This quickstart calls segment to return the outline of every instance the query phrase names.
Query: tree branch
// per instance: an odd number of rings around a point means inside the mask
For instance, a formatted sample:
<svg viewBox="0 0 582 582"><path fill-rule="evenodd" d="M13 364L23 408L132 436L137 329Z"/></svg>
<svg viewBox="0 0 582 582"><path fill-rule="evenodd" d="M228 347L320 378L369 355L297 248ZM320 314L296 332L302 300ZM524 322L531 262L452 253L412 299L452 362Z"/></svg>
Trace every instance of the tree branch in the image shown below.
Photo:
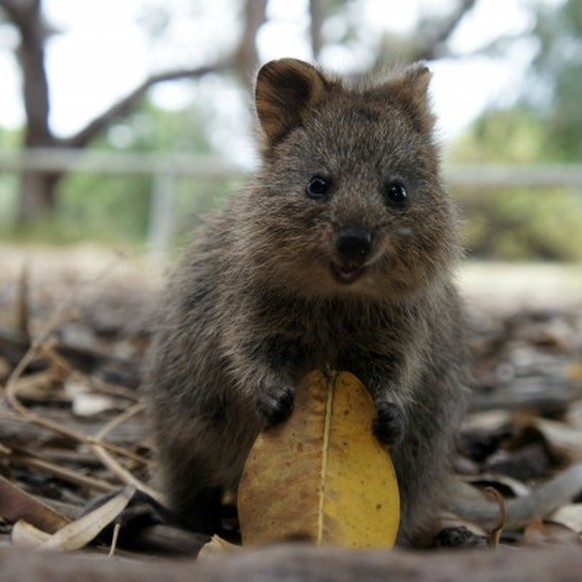
<svg viewBox="0 0 582 582"><path fill-rule="evenodd" d="M266 20L267 0L246 0L243 8L244 26L240 43L235 55L235 61L236 67L245 86L248 87L252 86L254 76L259 60L256 44L256 38L258 31Z"/></svg>
<svg viewBox="0 0 582 582"><path fill-rule="evenodd" d="M235 67L248 85L257 65L258 58L255 41L257 32L266 19L266 12L267 0L247 0L244 9L245 23L240 45L233 57L225 59L214 64L191 69L180 69L172 70L153 75L148 78L127 95L88 123L84 128L71 137L58 139L58 146L70 148L82 148L86 146L110 125L115 120L129 113L152 86L159 83L177 80L198 78L210 73L222 72L227 69Z"/></svg>
<svg viewBox="0 0 582 582"><path fill-rule="evenodd" d="M129 113L152 86L162 82L198 78L211 73L221 72L233 65L228 59L211 65L188 69L175 69L150 76L128 94L92 120L82 129L72 136L58 140L59 146L70 148L83 148L100 134L115 120Z"/></svg>
<svg viewBox="0 0 582 582"><path fill-rule="evenodd" d="M317 61L323 45L322 29L324 17L322 0L309 0L310 32L310 39L313 58Z"/></svg>
<svg viewBox="0 0 582 582"><path fill-rule="evenodd" d="M461 0L458 6L447 19L443 21L437 31L424 41L421 46L414 51L414 60L432 60L442 56L445 52L444 47L461 22L470 11L475 7L477 0Z"/></svg>
<svg viewBox="0 0 582 582"><path fill-rule="evenodd" d="M0 8L3 8L11 22L19 28L21 27L24 19L25 14L28 12L24 3L17 0L0 0Z"/></svg>
<svg viewBox="0 0 582 582"><path fill-rule="evenodd" d="M51 145L55 142L48 123L50 106L48 82L45 66L45 58L44 51L46 38L50 34L42 15L41 0L0 0L0 5L5 11L9 19L18 30L20 38L18 53L23 79L23 87L22 92L27 121L25 136L25 147L46 147Z"/></svg>

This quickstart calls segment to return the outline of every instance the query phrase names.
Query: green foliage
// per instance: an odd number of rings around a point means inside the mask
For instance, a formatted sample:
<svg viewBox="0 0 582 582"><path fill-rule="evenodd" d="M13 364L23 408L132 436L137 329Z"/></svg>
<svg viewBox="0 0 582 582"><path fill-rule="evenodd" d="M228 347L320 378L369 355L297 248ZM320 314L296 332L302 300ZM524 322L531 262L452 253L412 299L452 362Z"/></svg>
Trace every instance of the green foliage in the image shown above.
<svg viewBox="0 0 582 582"><path fill-rule="evenodd" d="M500 189L493 192L466 191L457 193L456 197L461 203L466 218L465 225L465 245L469 255L484 259L509 260L582 260L582 197L564 189L534 190L518 189Z"/></svg>
<svg viewBox="0 0 582 582"><path fill-rule="evenodd" d="M454 149L453 156L457 161L480 163L581 163L582 156L582 0L568 0L561 6L543 6L537 7L537 22L534 33L539 42L539 50L534 62L533 73L516 106L506 109L490 110L480 117ZM489 192L468 191L459 194L465 208L468 247L475 256L511 259L582 260L582 191L562 189L530 190L515 188Z"/></svg>
<svg viewBox="0 0 582 582"><path fill-rule="evenodd" d="M58 214L60 221L76 227L66 229L72 233L78 231L79 236L89 236L105 240L109 239L138 240L144 237L147 230L151 186L149 178L140 176L105 176L93 174L74 174L64 180L59 199Z"/></svg>
<svg viewBox="0 0 582 582"><path fill-rule="evenodd" d="M543 260L582 260L582 191L554 188L543 189L505 188L494 191L482 191L469 189L456 193L464 208L468 253L481 258L520 260L534 259ZM545 127L535 112L527 108L516 108L512 110L493 111L482 117L475 123L469 134L459 141L453 152L455 159L461 162L473 163L528 164L545 163L558 157L558 151L546 146L547 133Z"/></svg>
<svg viewBox="0 0 582 582"><path fill-rule="evenodd" d="M12 130L4 127L0 127L0 150L4 152L16 151L20 148L22 141L22 130Z"/></svg>
<svg viewBox="0 0 582 582"><path fill-rule="evenodd" d="M12 175L0 175L0 237L26 242L49 242L53 244L68 244L90 239L106 243L116 243L142 246L150 229L150 211L156 176L75 172L65 176L60 184L57 212L45 220L15 232L13 224L17 200L17 177ZM190 155L211 155L211 148L206 137L207 133L204 114L196 110L164 111L146 102L140 109L112 126L106 134L92 145L91 150L128 153L151 153L186 152ZM215 179L175 178L173 190L177 235L182 237L199 223L202 216L224 204L238 185L237 180L227 177ZM0 131L0 142L8 149L18 149L18 133Z"/></svg>
<svg viewBox="0 0 582 582"><path fill-rule="evenodd" d="M483 258L518 260L530 259L547 260L582 260L582 192L565 189L541 189L508 188L495 191L485 191L468 190L456 194L465 208L467 248L470 254ZM504 163L525 164L546 163L560 158L560 149L548 144L548 130L539 113L528 107L522 106L507 110L490 111L475 122L469 133L456 144L453 154L457 161L473 163Z"/></svg>
<svg viewBox="0 0 582 582"><path fill-rule="evenodd" d="M154 177L139 175L130 176L77 173L66 177L60 188L59 213L60 221L70 226L64 231L73 234L78 231L79 237L88 236L102 240L143 241L148 232L152 190ZM210 149L206 140L202 120L192 111L167 112L146 103L144 107L111 128L105 136L94 145L95 149L110 151L152 152L185 151L191 154L208 154ZM182 216L208 206L208 201L217 198L188 180L177 180L175 196L179 208L177 215Z"/></svg>
<svg viewBox="0 0 582 582"><path fill-rule="evenodd" d="M17 177L11 173L0 172L0 233L8 229L16 210L16 199ZM10 130L0 126L0 151L5 152L17 152L21 142L21 131Z"/></svg>
<svg viewBox="0 0 582 582"><path fill-rule="evenodd" d="M545 146L546 129L539 115L529 107L518 106L510 109L500 110L491 110L485 113L476 120L469 132L456 143L452 152L454 159L460 162L475 163L487 163L491 162L508 163L535 163L547 159L548 152Z"/></svg>
<svg viewBox="0 0 582 582"><path fill-rule="evenodd" d="M539 51L533 64L539 83L544 84L549 97L546 104L537 99L537 104L545 114L546 132L546 141L557 160L571 162L580 162L582 158L582 109L580 105L582 101L582 0L567 0L560 9L553 6L543 6L539 8L535 33L540 45ZM524 96L526 101L536 103L536 93Z"/></svg>

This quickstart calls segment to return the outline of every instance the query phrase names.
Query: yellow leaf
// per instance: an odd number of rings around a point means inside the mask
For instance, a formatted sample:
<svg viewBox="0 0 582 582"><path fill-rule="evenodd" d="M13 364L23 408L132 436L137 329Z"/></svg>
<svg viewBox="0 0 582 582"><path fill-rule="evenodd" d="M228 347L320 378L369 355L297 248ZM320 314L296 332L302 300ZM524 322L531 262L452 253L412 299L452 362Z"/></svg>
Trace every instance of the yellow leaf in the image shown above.
<svg viewBox="0 0 582 582"><path fill-rule="evenodd" d="M287 539L304 539L323 545L335 545L347 547L391 547L395 541L399 520L399 494L394 468L389 455L372 433L372 423L377 414L373 401L365 388L356 377L346 372L341 372L330 378L320 371L314 371L306 376L297 387L294 412L286 423L261 432L248 457L239 488L238 509L243 545L251 545Z"/></svg>

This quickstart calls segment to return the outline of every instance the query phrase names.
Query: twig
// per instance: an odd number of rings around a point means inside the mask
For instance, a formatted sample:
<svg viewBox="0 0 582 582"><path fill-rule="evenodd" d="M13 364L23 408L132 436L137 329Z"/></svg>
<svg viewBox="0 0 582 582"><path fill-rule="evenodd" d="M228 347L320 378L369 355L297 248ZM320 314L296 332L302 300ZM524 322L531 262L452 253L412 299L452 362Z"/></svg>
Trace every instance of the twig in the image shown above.
<svg viewBox="0 0 582 582"><path fill-rule="evenodd" d="M105 449L110 450L118 454L144 462L144 459L125 449L105 442L101 439L97 439L66 427L61 424L45 418L30 410L20 402L17 396L18 386L18 381L27 367L40 351L50 349L50 337L53 331L63 320L65 311L71 307L73 297L78 296L78 285L59 306L51 319L47 322L10 375L6 383L4 396L7 402L18 415L30 423L41 427L66 437L74 441L85 444L93 449L101 460L108 456ZM113 262L89 281L85 281L84 285L94 282L102 278L113 267ZM93 445L98 445L94 450ZM97 454L97 448L101 451Z"/></svg>
<svg viewBox="0 0 582 582"><path fill-rule="evenodd" d="M108 450L135 462L142 464L149 464L150 460L126 448L108 442L100 441L97 444ZM60 431L61 425L55 422L55 428L54 432L68 437L88 447L95 444L95 437L87 435L72 430ZM52 431L52 427L47 426L47 422L53 424L53 421L41 417L39 422L31 422L30 419L23 419L21 414L16 413L12 413L0 410L0 419L3 419L14 422L26 422Z"/></svg>
<svg viewBox="0 0 582 582"><path fill-rule="evenodd" d="M40 347L40 352L42 356L49 360L52 365L57 367L59 371L67 375L71 375L76 373L76 371L70 364L66 359L56 352L57 342L53 342L50 344L45 344Z"/></svg>
<svg viewBox="0 0 582 582"><path fill-rule="evenodd" d="M105 481L80 474L47 461L42 460L26 454L18 454L10 456L13 464L29 467L58 478L69 483L83 487L106 493L116 490L115 486Z"/></svg>
<svg viewBox="0 0 582 582"><path fill-rule="evenodd" d="M117 546L118 539L121 527L120 521L116 521L114 525L111 544L108 555L108 557L113 557L115 553Z"/></svg>
<svg viewBox="0 0 582 582"><path fill-rule="evenodd" d="M162 494L151 488L138 479L118 463L102 446L102 439L115 428L136 414L143 411L144 407L142 403L137 403L124 412L113 419L102 428L94 438L94 443L90 445L92 449L105 466L123 482L133 486L142 491L163 505L167 503Z"/></svg>
<svg viewBox="0 0 582 582"><path fill-rule="evenodd" d="M488 546L495 548L497 548L500 542L501 535L506 523L506 505L505 500L499 491L493 487L485 487L484 491L498 503L499 509L499 517L497 526L491 530L488 540Z"/></svg>
<svg viewBox="0 0 582 582"><path fill-rule="evenodd" d="M87 379L92 390L99 393L122 398L135 402L139 402L140 397L136 390L113 384L104 381L98 378L88 376Z"/></svg>
<svg viewBox="0 0 582 582"><path fill-rule="evenodd" d="M18 288L18 295L15 326L21 337L30 342L29 327L30 318L28 298L29 296L29 280L28 265L24 263L21 271Z"/></svg>

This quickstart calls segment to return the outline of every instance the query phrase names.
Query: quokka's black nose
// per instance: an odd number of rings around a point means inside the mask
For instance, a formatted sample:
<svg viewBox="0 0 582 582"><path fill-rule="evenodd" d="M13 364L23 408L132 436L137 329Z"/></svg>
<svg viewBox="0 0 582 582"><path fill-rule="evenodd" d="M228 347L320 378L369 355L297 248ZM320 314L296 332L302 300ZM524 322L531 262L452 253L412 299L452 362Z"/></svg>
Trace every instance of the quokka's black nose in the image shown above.
<svg viewBox="0 0 582 582"><path fill-rule="evenodd" d="M339 233L336 240L336 247L341 258L347 261L362 263L371 250L372 242L372 232L360 226L354 225L347 225Z"/></svg>

